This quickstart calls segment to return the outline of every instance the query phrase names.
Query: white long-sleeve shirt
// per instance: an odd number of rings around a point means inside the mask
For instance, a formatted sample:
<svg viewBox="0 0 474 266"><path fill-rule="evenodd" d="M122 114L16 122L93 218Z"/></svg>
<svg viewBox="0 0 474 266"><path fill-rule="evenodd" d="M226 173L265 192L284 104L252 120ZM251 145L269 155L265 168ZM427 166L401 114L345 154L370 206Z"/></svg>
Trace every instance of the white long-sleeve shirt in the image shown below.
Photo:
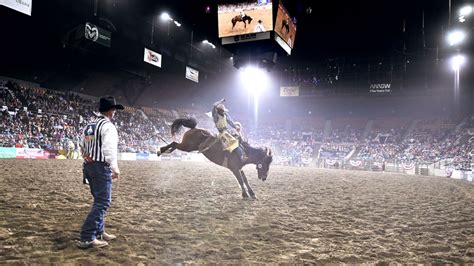
<svg viewBox="0 0 474 266"><path fill-rule="evenodd" d="M107 162L112 169L118 169L117 157L118 151L118 133L114 124L107 117L101 116L91 123L87 125L83 132L84 132L84 140L83 144L84 150L84 156L88 156L90 160L94 161L103 162Z"/></svg>
<svg viewBox="0 0 474 266"><path fill-rule="evenodd" d="M254 32L264 32L265 30L264 26L261 24L257 24L254 29Z"/></svg>

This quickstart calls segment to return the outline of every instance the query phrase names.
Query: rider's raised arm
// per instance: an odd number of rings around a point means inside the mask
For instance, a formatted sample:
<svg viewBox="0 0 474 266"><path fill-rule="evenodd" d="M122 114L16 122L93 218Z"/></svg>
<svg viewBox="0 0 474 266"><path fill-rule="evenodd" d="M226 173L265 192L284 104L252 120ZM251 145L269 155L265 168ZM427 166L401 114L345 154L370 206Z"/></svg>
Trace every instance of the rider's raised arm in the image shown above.
<svg viewBox="0 0 474 266"><path fill-rule="evenodd" d="M227 121L227 122L232 128L236 129L236 126L233 120L229 114L226 115Z"/></svg>
<svg viewBox="0 0 474 266"><path fill-rule="evenodd" d="M218 119L218 115L217 106L222 103L225 102L225 98L222 99L218 101L213 104L212 115L214 122L216 123Z"/></svg>

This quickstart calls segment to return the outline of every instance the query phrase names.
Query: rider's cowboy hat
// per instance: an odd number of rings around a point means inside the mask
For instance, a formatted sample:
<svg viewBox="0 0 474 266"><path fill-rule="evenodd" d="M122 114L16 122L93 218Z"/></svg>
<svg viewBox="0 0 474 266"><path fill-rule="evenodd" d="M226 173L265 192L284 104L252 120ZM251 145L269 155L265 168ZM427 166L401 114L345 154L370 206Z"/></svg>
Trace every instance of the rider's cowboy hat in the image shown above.
<svg viewBox="0 0 474 266"><path fill-rule="evenodd" d="M102 112L106 112L113 108L115 109L122 110L124 109L124 106L120 104L117 104L115 98L111 96L108 96L100 98L99 105L99 111Z"/></svg>
<svg viewBox="0 0 474 266"><path fill-rule="evenodd" d="M221 103L217 105L216 108L217 109L222 110L224 112L228 112L229 110L225 108L227 107L223 106L225 105Z"/></svg>

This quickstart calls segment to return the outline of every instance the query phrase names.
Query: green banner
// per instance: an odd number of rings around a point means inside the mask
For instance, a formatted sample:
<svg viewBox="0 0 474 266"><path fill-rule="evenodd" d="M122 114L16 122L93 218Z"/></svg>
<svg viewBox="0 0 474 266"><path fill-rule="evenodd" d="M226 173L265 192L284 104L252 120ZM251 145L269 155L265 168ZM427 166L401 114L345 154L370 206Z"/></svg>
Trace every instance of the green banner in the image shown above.
<svg viewBox="0 0 474 266"><path fill-rule="evenodd" d="M16 148L6 147L0 147L0 158L16 158Z"/></svg>

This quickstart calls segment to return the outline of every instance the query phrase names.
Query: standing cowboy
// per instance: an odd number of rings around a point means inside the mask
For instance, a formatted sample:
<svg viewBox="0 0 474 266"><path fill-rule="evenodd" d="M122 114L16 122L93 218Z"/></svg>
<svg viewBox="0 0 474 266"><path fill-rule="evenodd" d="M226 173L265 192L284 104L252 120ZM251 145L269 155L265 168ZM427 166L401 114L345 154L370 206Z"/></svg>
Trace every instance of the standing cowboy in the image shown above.
<svg viewBox="0 0 474 266"><path fill-rule="evenodd" d="M115 239L116 236L105 233L105 214L111 203L112 184L112 180L119 178L120 172L117 162L118 134L115 126L112 122L116 110L123 110L124 106L116 103L114 97L104 97L100 99L99 108L100 114L96 120L88 124L83 131L84 137L82 149L84 161L83 167L84 183L89 183L91 193L94 199L92 208L85 221L82 227L80 235L80 240L77 244L78 248L100 247L104 247L108 245L108 241Z"/></svg>
<svg viewBox="0 0 474 266"><path fill-rule="evenodd" d="M241 147L239 147L239 141L228 132L227 125L229 125L236 130L236 126L233 121L224 105L225 99L221 99L219 102L214 103L212 113L213 119L216 127L219 132L218 139L223 143L224 149L230 153L234 151L238 154L242 162L246 160L244 153Z"/></svg>
<svg viewBox="0 0 474 266"><path fill-rule="evenodd" d="M264 32L265 30L265 29L262 23L264 22L262 20L258 20L258 22L254 29L254 32Z"/></svg>

